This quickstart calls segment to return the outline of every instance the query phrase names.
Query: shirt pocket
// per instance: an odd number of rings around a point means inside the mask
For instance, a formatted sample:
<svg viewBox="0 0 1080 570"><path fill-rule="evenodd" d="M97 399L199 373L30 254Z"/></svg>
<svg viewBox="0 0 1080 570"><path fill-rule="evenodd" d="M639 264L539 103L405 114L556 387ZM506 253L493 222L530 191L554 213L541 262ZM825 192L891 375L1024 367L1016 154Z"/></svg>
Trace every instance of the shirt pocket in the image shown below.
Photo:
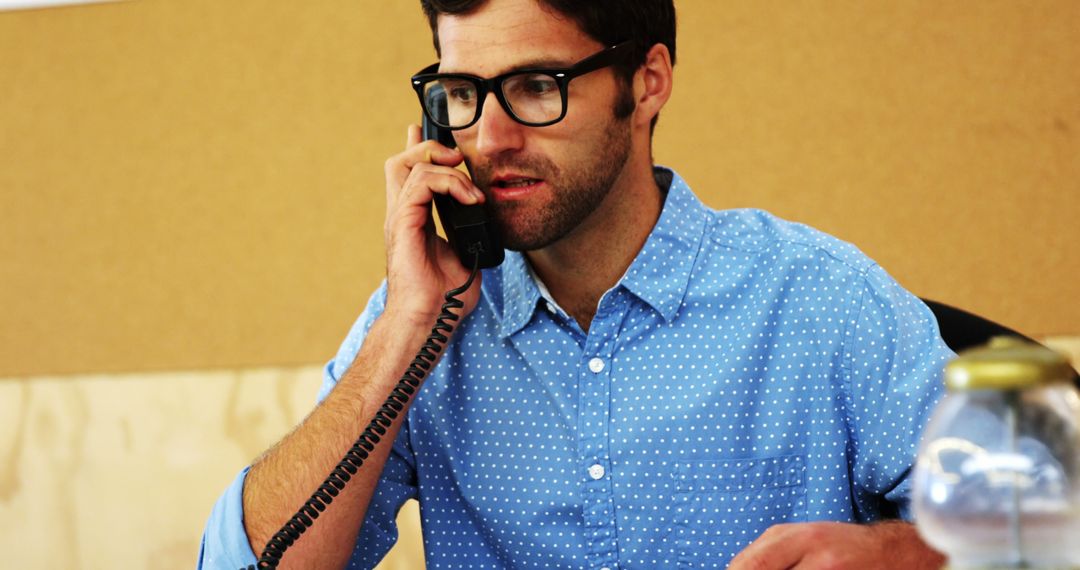
<svg viewBox="0 0 1080 570"><path fill-rule="evenodd" d="M676 461L674 467L674 506L673 517L678 563L680 569L726 568L731 559L769 527L780 523L804 521L806 517L805 455L789 455L776 457L703 461Z"/></svg>

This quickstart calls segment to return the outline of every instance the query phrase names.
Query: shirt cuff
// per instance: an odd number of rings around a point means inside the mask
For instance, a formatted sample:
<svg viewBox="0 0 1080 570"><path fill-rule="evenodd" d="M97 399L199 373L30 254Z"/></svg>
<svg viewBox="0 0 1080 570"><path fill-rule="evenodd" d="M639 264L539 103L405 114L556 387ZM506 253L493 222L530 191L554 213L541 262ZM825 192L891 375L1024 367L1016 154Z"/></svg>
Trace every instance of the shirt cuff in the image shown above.
<svg viewBox="0 0 1080 570"><path fill-rule="evenodd" d="M213 509L205 528L197 568L211 570L236 570L257 564L257 558L250 545L244 526L242 499L243 487L245 479L250 467L245 467L238 475L230 486L218 500Z"/></svg>

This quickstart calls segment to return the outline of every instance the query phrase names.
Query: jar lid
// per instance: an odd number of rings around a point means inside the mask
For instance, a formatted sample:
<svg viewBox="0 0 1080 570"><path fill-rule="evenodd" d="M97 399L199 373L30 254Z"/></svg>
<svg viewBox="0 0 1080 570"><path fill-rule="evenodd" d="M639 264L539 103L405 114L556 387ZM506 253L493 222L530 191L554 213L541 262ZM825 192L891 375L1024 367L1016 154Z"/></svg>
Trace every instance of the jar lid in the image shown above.
<svg viewBox="0 0 1080 570"><path fill-rule="evenodd" d="M978 390L1024 390L1058 382L1067 382L1074 374L1064 356L1046 347L1009 336L994 337L986 346L965 351L945 366L945 383L950 391Z"/></svg>

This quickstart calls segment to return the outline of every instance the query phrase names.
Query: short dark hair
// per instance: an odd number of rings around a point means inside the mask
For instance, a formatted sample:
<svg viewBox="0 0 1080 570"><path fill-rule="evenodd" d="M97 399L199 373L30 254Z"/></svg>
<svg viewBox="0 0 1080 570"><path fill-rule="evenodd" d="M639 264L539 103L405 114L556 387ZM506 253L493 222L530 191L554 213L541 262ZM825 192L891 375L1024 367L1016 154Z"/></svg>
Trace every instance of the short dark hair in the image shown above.
<svg viewBox="0 0 1080 570"><path fill-rule="evenodd" d="M570 18L589 36L608 47L613 46L627 40L635 40L634 48L625 61L616 65L619 75L629 82L635 71L644 63L646 54L655 44L662 43L667 47L673 66L675 62L676 17L673 0L535 0L540 4ZM419 0L432 30L434 49L441 56L437 27L437 19L440 14L458 15L467 14L481 7L489 0Z"/></svg>

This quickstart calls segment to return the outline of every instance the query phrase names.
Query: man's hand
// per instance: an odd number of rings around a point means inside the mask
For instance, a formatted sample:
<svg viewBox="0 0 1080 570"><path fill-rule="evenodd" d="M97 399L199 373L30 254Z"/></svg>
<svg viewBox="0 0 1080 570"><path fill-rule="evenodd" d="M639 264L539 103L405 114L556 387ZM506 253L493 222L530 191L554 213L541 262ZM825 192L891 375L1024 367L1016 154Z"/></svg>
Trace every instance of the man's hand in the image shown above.
<svg viewBox="0 0 1080 570"><path fill-rule="evenodd" d="M465 159L459 150L448 148L434 141L422 141L419 125L409 127L406 150L387 160L385 166L387 210L384 230L387 250L388 294L386 312L430 327L443 301L443 293L464 283L472 269L463 267L447 243L435 234L431 211L434 194L448 194L462 204L482 203L485 197L465 173L455 168ZM479 299L479 278L462 298L465 304L464 313L471 311Z"/></svg>
<svg viewBox="0 0 1080 570"><path fill-rule="evenodd" d="M819 522L782 524L771 527L732 560L728 570L781 570L788 569L811 570L815 569L846 570L892 569L915 570L939 570L946 561L943 556L929 547L920 539L914 526L906 522L892 521L868 525L833 522Z"/></svg>

